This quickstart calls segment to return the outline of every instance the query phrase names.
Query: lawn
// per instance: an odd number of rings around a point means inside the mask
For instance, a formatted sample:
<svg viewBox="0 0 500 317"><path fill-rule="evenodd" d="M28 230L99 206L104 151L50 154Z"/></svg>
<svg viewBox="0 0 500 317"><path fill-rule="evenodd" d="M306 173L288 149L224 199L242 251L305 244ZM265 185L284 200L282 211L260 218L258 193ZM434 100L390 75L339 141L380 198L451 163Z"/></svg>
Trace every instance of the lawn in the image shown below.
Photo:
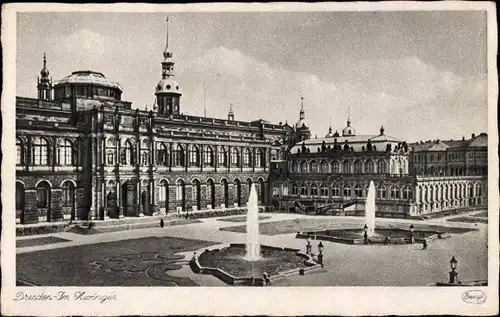
<svg viewBox="0 0 500 317"><path fill-rule="evenodd" d="M454 222L471 223L488 223L488 219L486 218L474 217L470 217L465 216L461 217L457 217L449 219L446 220L449 222Z"/></svg>
<svg viewBox="0 0 500 317"><path fill-rule="evenodd" d="M168 275L168 270L178 269L182 264L177 263L184 258L174 253L192 251L215 244L207 241L167 237L150 237L138 239L126 240L41 251L17 254L16 261L17 279L31 284L43 286L196 286L197 284L188 278L174 277Z"/></svg>
<svg viewBox="0 0 500 317"><path fill-rule="evenodd" d="M246 222L247 219L246 216L241 216L237 217L223 218L217 219L217 221L230 222ZM272 217L270 216L262 216L260 214L258 219L259 221L262 220L270 219Z"/></svg>
<svg viewBox="0 0 500 317"><path fill-rule="evenodd" d="M310 218L308 219L299 219L270 222L259 224L259 233L266 235L275 235L302 232L310 232L335 229L357 229L362 230L362 225L359 224L359 220L346 220L327 218ZM423 230L430 231L428 230L454 233L462 233L470 230L471 229L452 228L436 225L428 225L423 223L414 225L415 231ZM232 226L220 228L219 230L243 233L246 232L246 226ZM408 229L407 225L403 223L385 224L379 224L375 227L386 228L401 228Z"/></svg>
<svg viewBox="0 0 500 317"><path fill-rule="evenodd" d="M49 244L65 242L70 241L70 240L65 239L57 237L49 236L50 237L35 238L16 240L16 247L19 248L37 246Z"/></svg>

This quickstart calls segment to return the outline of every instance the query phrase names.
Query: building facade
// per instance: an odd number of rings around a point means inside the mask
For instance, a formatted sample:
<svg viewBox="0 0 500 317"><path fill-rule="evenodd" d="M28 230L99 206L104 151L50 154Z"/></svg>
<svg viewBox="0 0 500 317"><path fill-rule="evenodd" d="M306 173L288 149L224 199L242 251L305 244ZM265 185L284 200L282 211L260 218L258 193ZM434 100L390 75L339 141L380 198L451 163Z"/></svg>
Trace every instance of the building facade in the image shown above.
<svg viewBox="0 0 500 317"><path fill-rule="evenodd" d="M122 88L119 84L111 82L100 72L78 71L53 84L50 78L45 56L41 77L38 81L38 99L18 97L16 101L16 141L17 151L16 174L16 203L17 217L20 223L73 219L133 217L182 211L242 206L247 202L250 186L256 184L260 203L266 206L268 198L270 161L282 158L295 139L294 129L286 124L272 124L263 120L248 122L235 120L231 108L227 120L181 115L181 88L174 75L174 63L167 41L162 64L162 77L155 88L155 108L149 111L133 109L131 103L121 100Z"/></svg>

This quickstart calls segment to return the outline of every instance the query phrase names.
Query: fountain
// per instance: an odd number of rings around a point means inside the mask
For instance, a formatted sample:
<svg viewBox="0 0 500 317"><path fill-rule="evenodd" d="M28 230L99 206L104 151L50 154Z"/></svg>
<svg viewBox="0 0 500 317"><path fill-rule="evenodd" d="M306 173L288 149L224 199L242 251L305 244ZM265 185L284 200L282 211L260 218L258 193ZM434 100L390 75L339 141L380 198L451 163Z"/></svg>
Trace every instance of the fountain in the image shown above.
<svg viewBox="0 0 500 317"><path fill-rule="evenodd" d="M370 181L367 196L365 203L365 224L366 224L368 228L367 233L368 238L372 238L374 236L375 230L375 187L373 181Z"/></svg>
<svg viewBox="0 0 500 317"><path fill-rule="evenodd" d="M247 216L246 225L247 233L246 254L245 259L248 261L256 261L260 259L259 227L258 219L259 215L257 193L255 189L255 185L252 184L251 187L250 194L247 206Z"/></svg>
<svg viewBox="0 0 500 317"><path fill-rule="evenodd" d="M195 252L194 256L190 263L192 270L198 273L214 275L226 283L233 285L267 285L271 279L277 279L313 269L322 267L314 261L311 255L303 253L298 249L283 247L261 245L259 239L259 211L257 193L254 185L251 186L247 207L246 232L246 244L240 244L232 243L211 247Z"/></svg>

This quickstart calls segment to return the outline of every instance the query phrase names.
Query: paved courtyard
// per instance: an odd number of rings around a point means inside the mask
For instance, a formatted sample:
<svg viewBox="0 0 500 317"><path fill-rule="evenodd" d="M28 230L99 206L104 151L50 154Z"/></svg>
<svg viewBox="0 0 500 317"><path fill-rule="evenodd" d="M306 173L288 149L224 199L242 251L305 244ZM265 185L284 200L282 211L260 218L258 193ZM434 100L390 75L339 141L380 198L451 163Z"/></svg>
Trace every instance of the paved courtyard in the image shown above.
<svg viewBox="0 0 500 317"><path fill-rule="evenodd" d="M187 264L194 251L216 244L233 242L241 243L246 241L244 226L239 215L232 221L219 221L223 218L203 219L199 222L181 225L85 235L68 232L17 238L17 278L27 284L62 286L225 286L223 282L212 276L193 273ZM376 219L379 226L396 226L406 228L412 222L415 227L433 225L452 227L474 228L478 230L460 234L453 234L450 238L432 241L427 250L422 250L422 244L379 246L349 245L324 241L324 269L274 282L272 286L424 286L448 279L449 261L454 255L458 262L459 280L478 280L487 278L487 223L451 222L446 218L423 221L411 221L399 219ZM344 217L310 216L290 214L266 214L260 221L261 233L260 240L262 244L305 249L305 240L295 238L296 231L303 231L342 228L362 228L364 221L361 217ZM313 241L313 252L317 252L317 241ZM37 244L34 239L42 241Z"/></svg>

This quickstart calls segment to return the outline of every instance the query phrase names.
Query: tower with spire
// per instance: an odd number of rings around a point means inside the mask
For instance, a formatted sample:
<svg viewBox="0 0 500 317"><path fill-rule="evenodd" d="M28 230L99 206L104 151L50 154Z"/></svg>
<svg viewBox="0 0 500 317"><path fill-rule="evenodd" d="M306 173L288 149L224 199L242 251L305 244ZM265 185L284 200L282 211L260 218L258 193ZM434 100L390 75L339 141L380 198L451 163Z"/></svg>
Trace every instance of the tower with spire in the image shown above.
<svg viewBox="0 0 500 317"><path fill-rule="evenodd" d="M162 63L162 78L156 86L155 91L157 111L158 114L167 116L171 114L180 114L180 98L182 94L178 83L174 78L174 67L175 63L173 59L173 54L169 50L169 33L168 16L166 22L166 43L163 55L164 59Z"/></svg>
<svg viewBox="0 0 500 317"><path fill-rule="evenodd" d="M43 59L43 68L40 72L41 77L37 78L38 99L45 100L52 100L52 79L48 77L50 73L47 67L46 55L44 52Z"/></svg>
<svg viewBox="0 0 500 317"><path fill-rule="evenodd" d="M305 98L301 97L301 108L299 114L299 119L295 125L296 135L297 142L303 141L311 138L311 134L309 126L309 125L305 118L304 103L304 99Z"/></svg>

